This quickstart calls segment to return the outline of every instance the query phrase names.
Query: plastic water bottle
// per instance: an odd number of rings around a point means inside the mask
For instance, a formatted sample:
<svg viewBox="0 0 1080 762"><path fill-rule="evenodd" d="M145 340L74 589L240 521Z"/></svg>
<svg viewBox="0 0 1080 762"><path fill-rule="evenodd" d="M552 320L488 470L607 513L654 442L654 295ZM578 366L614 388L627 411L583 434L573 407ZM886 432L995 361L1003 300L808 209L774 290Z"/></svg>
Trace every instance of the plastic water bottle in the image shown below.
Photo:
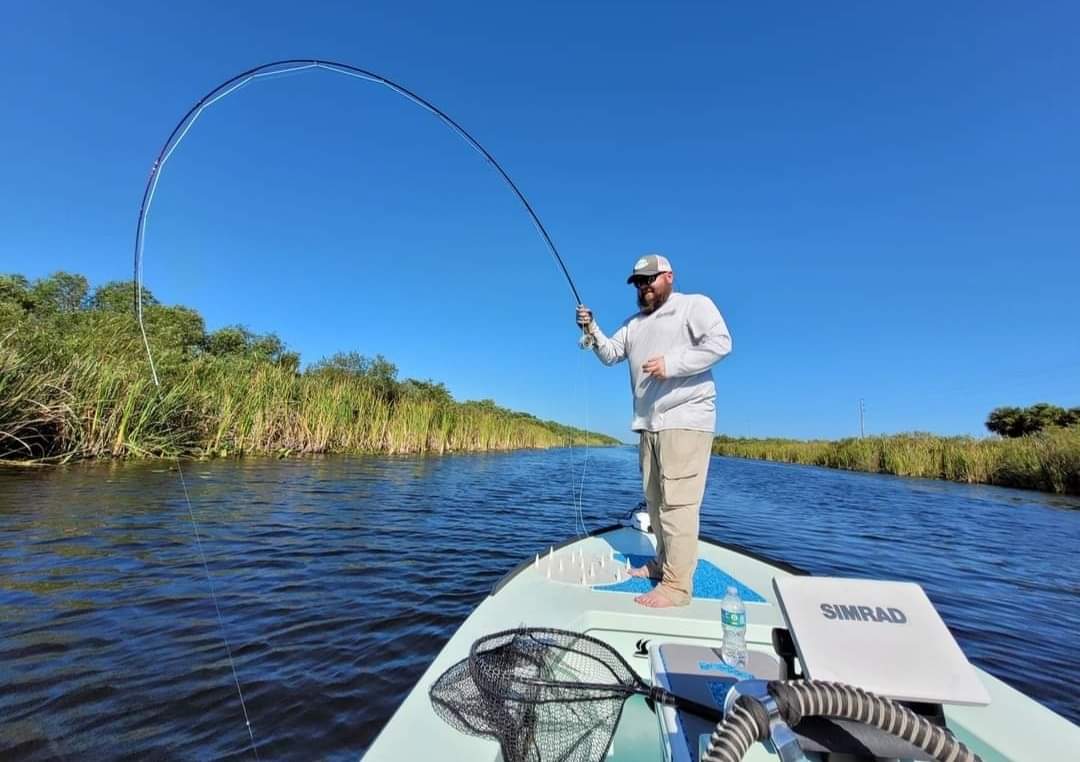
<svg viewBox="0 0 1080 762"><path fill-rule="evenodd" d="M722 602L722 623L723 633L722 656L724 662L730 666L746 671L747 662L746 631L746 609L736 587L730 585Z"/></svg>

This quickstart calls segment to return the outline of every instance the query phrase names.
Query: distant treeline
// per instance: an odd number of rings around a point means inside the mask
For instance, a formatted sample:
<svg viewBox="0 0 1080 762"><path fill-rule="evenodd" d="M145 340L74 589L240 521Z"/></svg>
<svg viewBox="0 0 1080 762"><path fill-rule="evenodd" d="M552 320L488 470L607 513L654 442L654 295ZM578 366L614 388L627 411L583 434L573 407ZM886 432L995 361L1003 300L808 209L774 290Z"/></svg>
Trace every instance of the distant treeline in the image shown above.
<svg viewBox="0 0 1080 762"><path fill-rule="evenodd" d="M1067 409L1047 403L1038 403L1029 407L998 407L991 412L985 424L988 430L1001 436L1013 438L1034 434L1053 427L1068 427L1080 425L1080 406Z"/></svg>
<svg viewBox="0 0 1080 762"><path fill-rule="evenodd" d="M85 276L58 273L32 282L20 275L0 275L0 459L28 462L60 462L90 457L217 456L251 453L411 453L616 444L616 440L499 407L492 400L456 402L441 382L398 378L395 365L381 356L370 358L356 352L335 354L301 370L300 356L273 334L256 334L239 325L207 333L202 317L192 308L161 305L147 290L143 291L144 320L161 384L160 394L155 386L133 311L133 283L112 282L91 290Z"/></svg>
<svg viewBox="0 0 1080 762"><path fill-rule="evenodd" d="M714 441L714 454L914 477L933 478L970 483L980 483L1080 495L1080 427L1047 426L1034 433L1016 437L945 437L919 433L844 439L837 441L807 441L783 439L748 439L719 436Z"/></svg>

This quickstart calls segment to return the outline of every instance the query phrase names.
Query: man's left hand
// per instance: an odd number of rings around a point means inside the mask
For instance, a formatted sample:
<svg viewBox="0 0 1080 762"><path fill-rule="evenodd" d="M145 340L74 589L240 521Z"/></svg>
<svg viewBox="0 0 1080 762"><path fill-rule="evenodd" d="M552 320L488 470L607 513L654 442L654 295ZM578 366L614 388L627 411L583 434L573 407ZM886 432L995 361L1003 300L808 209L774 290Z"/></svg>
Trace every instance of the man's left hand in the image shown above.
<svg viewBox="0 0 1080 762"><path fill-rule="evenodd" d="M667 378L664 356L657 356L650 359L643 364L642 368L645 373L659 379L663 379Z"/></svg>

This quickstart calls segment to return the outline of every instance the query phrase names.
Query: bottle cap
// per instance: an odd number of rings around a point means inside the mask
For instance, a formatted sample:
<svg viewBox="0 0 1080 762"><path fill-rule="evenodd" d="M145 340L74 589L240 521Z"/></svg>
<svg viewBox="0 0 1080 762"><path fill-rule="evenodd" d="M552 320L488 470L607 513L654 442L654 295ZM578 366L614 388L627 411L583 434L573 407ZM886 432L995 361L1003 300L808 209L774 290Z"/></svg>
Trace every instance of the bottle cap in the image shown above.
<svg viewBox="0 0 1080 762"><path fill-rule="evenodd" d="M736 587L734 586L728 586L726 592L731 595L737 595L738 591Z"/></svg>

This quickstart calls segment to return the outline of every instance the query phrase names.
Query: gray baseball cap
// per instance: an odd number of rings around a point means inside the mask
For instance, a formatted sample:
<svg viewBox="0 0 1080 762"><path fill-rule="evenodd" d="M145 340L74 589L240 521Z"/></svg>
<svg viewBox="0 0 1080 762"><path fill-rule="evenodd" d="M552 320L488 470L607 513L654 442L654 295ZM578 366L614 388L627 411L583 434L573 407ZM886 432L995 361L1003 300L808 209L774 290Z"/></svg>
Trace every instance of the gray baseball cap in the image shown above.
<svg viewBox="0 0 1080 762"><path fill-rule="evenodd" d="M672 269L667 258L658 254L647 254L638 259L631 274L627 279L627 283L631 283L636 276L649 276L665 272L671 272Z"/></svg>

